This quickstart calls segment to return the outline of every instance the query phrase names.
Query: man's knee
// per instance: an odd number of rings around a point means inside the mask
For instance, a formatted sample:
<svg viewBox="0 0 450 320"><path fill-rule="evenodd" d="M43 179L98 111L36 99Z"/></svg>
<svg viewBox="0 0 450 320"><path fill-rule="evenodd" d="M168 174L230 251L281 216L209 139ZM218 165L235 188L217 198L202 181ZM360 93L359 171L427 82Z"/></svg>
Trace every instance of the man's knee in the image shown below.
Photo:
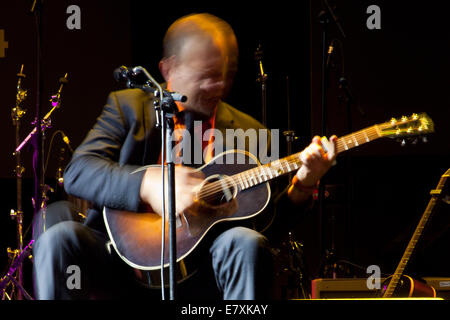
<svg viewBox="0 0 450 320"><path fill-rule="evenodd" d="M263 235L251 229L243 227L236 227L226 231L221 235L222 239L220 241L224 244L231 247L229 249L236 249L248 253L257 253L264 249L268 248L268 242L267 238Z"/></svg>
<svg viewBox="0 0 450 320"><path fill-rule="evenodd" d="M84 226L80 223L72 221L64 221L56 224L51 227L45 232L37 239L33 248L33 252L36 257L40 253L41 249L47 253L47 254L51 252L53 253L64 250L70 250L74 247L79 246L80 240L85 237L86 231Z"/></svg>

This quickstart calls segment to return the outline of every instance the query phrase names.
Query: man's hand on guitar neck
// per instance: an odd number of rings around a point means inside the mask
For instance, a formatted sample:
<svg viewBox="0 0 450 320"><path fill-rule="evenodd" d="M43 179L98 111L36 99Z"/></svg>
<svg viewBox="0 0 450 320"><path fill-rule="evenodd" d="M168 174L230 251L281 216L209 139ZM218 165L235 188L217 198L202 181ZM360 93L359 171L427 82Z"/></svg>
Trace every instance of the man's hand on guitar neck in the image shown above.
<svg viewBox="0 0 450 320"><path fill-rule="evenodd" d="M300 157L302 164L301 168L297 172L288 191L289 198L296 204L300 204L307 200L311 195L313 191L322 177L330 168L333 164L337 155L336 148L337 137L334 134L325 145L325 141L322 141L319 136L315 136L312 140L311 144L302 151Z"/></svg>
<svg viewBox="0 0 450 320"><path fill-rule="evenodd" d="M175 166L175 178L176 200L176 210L177 214L183 211L194 204L194 194L198 186L202 183L205 177L202 172L186 166ZM141 200L146 204L151 207L151 211L161 215L162 213L162 192L161 169L159 166L147 168L141 184L140 193ZM166 190L168 189L167 174L166 175ZM169 211L166 205L166 214ZM166 203L167 205L167 196L166 198Z"/></svg>

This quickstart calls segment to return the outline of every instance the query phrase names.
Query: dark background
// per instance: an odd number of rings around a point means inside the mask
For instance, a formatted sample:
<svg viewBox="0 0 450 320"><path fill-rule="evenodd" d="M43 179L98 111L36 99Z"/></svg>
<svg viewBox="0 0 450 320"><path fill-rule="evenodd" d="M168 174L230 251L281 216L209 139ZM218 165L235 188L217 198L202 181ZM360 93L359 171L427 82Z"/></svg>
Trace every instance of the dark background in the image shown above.
<svg viewBox="0 0 450 320"><path fill-rule="evenodd" d="M355 1L330 1L346 34L343 39L332 21L328 27L329 40L340 39L343 51L336 49L330 70L326 130L328 134L342 135L413 112L427 112L434 121L436 132L428 137L428 143L408 144L403 147L395 140L381 139L340 155L335 166L322 181L330 187L331 197L326 200L323 215L315 207L312 212L302 215L290 230L303 245L309 278L320 276L321 264L326 249L335 248L336 259L348 261L360 267L342 263L341 276L366 276L365 269L372 264L379 265L385 275L393 272L430 198L430 193L450 164L450 127L447 122L450 118L447 76L450 72L448 18L442 2L378 1ZM226 101L261 120L260 85L255 81L259 71L253 55L258 44L262 44L264 69L268 75L267 89L268 127L285 131L288 125L287 106L291 106L291 125L298 137L292 150L300 150L308 144L312 136L321 133L321 55L322 27L317 18L322 8L322 0L272 3L232 1L208 2L191 1L187 4L160 4L149 1L45 1L42 38L44 83L42 93L46 102L58 89L58 79L68 72L69 81L62 94L62 105L52 116L53 127L47 130L46 155L49 159L46 175L48 183L53 187L60 156L66 164L70 156L59 136L55 136L51 152L48 152L50 138L58 130L64 130L74 148L80 143L100 113L109 92L121 87L112 78L113 69L121 65L143 65L156 79L163 81L157 68L161 52L161 41L167 27L178 17L193 12L210 12L228 21L234 29L240 45L240 66L233 89ZM0 266L7 264L6 247L15 247L15 222L9 218L9 210L16 207L15 159L12 155L15 142L15 133L10 114L15 102L17 74L22 63L27 77L22 83L29 95L22 107L28 111L22 120L21 140L31 131L36 105L37 50L36 26L33 16L28 13L32 1L0 2L0 29L4 29L8 47L5 58L0 58L0 99L1 136L0 179L2 199L0 211ZM414 277L449 276L449 206L439 205L406 271ZM25 168L23 192L24 228L29 228L33 213L31 199L33 192L32 147L23 150L23 164ZM367 6L377 4L381 10L381 30L369 30L366 26ZM74 3L81 8L81 30L68 30L66 8ZM342 74L342 62L355 102L348 107L340 98L343 94L336 82ZM286 142L280 135L280 155L286 155ZM40 107L44 115L51 108L49 103ZM51 200L59 198L58 189L55 194L50 194ZM27 232L25 242L30 241L31 231Z"/></svg>

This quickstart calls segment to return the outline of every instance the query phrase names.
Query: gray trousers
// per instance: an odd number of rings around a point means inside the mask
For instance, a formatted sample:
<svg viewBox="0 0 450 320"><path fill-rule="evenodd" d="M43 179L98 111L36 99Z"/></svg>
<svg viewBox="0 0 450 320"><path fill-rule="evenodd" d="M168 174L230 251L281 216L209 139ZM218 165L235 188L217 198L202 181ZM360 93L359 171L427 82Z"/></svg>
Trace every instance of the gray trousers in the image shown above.
<svg viewBox="0 0 450 320"><path fill-rule="evenodd" d="M161 299L161 290L148 288L137 282L132 268L127 265L113 252L108 251L106 245L109 239L105 233L95 229L77 220L77 215L65 207L69 203L63 202L48 208L44 222L42 215L35 218L35 244L33 248L34 263L33 267L35 295L36 299L48 300L59 299ZM177 299L182 300L241 300L270 299L272 294L273 264L267 240L263 235L251 229L243 227L233 227L222 232L208 244L199 267L199 271L193 276L177 285ZM45 225L45 232L39 228ZM53 222L51 226L49 220Z"/></svg>

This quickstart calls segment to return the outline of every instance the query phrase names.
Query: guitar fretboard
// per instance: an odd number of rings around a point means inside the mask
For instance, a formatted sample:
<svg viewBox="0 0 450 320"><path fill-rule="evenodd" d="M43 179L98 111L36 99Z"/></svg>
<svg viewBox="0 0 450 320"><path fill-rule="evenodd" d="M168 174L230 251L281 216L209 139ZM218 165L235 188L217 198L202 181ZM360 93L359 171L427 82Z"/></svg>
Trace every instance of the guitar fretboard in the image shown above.
<svg viewBox="0 0 450 320"><path fill-rule="evenodd" d="M382 135L380 129L378 125L375 125L370 127L339 138L337 142L337 153L340 153L369 142L381 137Z"/></svg>
<svg viewBox="0 0 450 320"><path fill-rule="evenodd" d="M236 174L231 177L240 190L244 190L276 178L289 173L300 168L302 164L300 158L301 152L299 152L294 154L267 164L256 167L240 173ZM381 137L380 130L377 125L373 126L342 137L337 140L337 148L336 152L340 153L369 142Z"/></svg>

